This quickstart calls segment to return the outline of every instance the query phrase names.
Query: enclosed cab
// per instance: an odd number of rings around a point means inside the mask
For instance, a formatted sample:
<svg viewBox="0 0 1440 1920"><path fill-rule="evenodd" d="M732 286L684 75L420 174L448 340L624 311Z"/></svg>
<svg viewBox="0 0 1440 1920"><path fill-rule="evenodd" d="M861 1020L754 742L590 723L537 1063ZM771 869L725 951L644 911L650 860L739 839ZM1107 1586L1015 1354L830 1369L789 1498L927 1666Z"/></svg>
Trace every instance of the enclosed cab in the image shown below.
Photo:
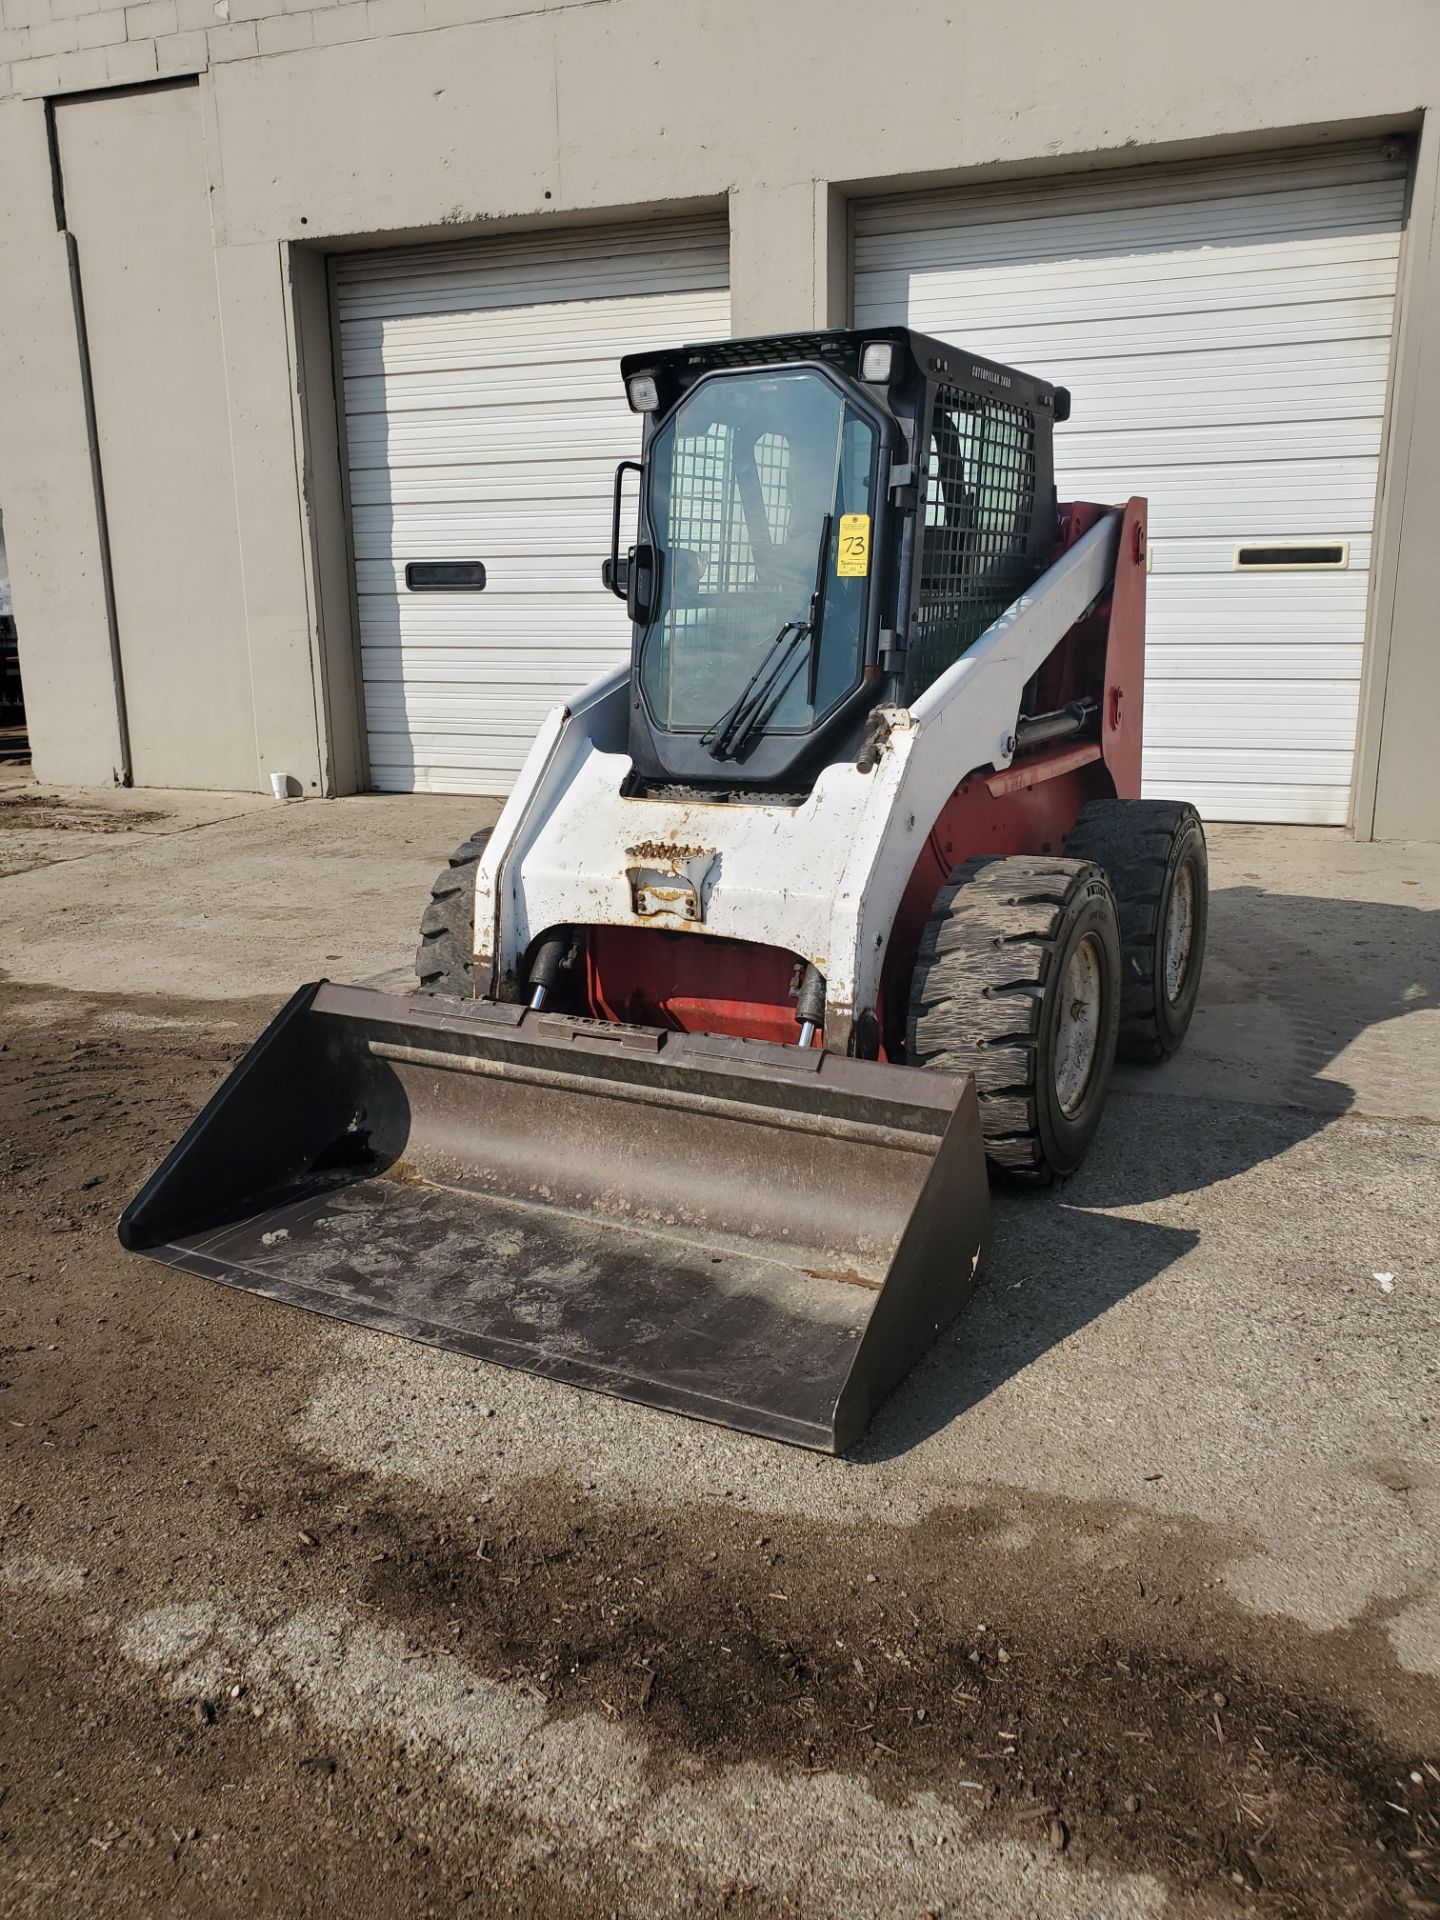
<svg viewBox="0 0 1440 1920"><path fill-rule="evenodd" d="M621 364L631 406L645 417L644 457L617 470L613 546L605 583L628 602L634 645L629 740L636 781L644 787L766 792L807 789L819 767L855 753L871 709L884 700L906 706L950 666L1041 571L1057 537L1051 425L1069 412L1065 390L900 327L722 342L628 357ZM623 558L618 550L627 472L639 471L638 539Z"/></svg>

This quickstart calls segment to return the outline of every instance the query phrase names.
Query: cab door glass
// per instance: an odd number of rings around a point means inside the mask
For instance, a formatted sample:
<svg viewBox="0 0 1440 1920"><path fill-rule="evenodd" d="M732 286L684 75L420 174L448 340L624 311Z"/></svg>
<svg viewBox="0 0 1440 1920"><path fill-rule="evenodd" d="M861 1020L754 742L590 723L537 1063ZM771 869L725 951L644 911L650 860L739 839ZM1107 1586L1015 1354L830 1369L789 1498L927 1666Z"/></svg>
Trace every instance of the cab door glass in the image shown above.
<svg viewBox="0 0 1440 1920"><path fill-rule="evenodd" d="M843 571L840 555L842 519L862 516L867 556L878 441L876 430L825 376L803 369L767 375L722 376L699 383L653 438L649 460L648 530L658 554L659 590L653 617L642 641L640 685L653 721L667 731L702 733L722 716L789 627L795 644L765 721L765 731L807 731L860 681L870 571ZM851 522L852 549L858 539L858 519Z"/></svg>

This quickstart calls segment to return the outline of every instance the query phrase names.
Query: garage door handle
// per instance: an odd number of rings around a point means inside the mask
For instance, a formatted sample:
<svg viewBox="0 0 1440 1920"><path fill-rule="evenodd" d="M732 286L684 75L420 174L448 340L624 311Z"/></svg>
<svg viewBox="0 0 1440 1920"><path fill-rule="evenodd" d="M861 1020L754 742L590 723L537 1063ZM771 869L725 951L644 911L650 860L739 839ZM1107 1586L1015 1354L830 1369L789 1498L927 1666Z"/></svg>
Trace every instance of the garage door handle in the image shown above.
<svg viewBox="0 0 1440 1920"><path fill-rule="evenodd" d="M411 561L405 565L405 584L408 591L477 592L485 589L487 576L484 564L477 560L451 560L447 561Z"/></svg>

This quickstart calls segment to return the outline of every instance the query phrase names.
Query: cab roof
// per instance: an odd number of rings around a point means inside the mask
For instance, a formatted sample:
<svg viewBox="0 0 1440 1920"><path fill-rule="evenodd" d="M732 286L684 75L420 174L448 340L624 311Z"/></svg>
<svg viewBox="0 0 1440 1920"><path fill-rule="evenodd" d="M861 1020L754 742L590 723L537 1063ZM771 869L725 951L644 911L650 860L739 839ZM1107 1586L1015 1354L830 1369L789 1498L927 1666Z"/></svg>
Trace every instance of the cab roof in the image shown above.
<svg viewBox="0 0 1440 1920"><path fill-rule="evenodd" d="M624 380L641 373L654 374L660 387L661 411L666 411L687 387L713 371L815 363L828 364L858 382L862 349L870 342L889 341L900 347L900 363L887 385L905 387L929 380L1051 413L1058 421L1069 417L1069 392L1009 366L900 325L868 328L797 332L709 342L625 355L620 362Z"/></svg>

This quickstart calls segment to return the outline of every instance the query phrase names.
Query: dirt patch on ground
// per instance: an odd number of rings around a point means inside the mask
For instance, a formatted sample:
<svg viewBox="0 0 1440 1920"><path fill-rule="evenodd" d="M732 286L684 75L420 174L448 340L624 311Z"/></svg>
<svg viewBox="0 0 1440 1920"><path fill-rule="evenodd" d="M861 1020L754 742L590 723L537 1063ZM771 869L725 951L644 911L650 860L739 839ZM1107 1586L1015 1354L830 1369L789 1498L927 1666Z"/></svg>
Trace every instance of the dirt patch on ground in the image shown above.
<svg viewBox="0 0 1440 1920"><path fill-rule="evenodd" d="M116 836L155 826L173 817L168 810L115 805L110 799L93 804L27 788L0 793L0 878L67 860L86 850L82 836Z"/></svg>
<svg viewBox="0 0 1440 1920"><path fill-rule="evenodd" d="M1319 1636L1238 1610L1214 1582L1237 1542L1131 1511L1046 1501L997 1489L967 1511L902 1529L816 1527L712 1509L659 1518L636 1502L610 1503L593 1472L448 1501L321 1463L284 1438L336 1351L336 1334L320 1322L121 1256L114 1218L271 1009L7 990L0 1031L0 1570L6 1575L0 1758L0 1911L24 1915L546 1913L915 1913L926 1901L892 1862L860 1862L874 1893L867 1907L805 1890L802 1859L767 1854L693 1870L682 1897L655 1893L655 1861L626 1845L635 1808L686 1783L719 1809L738 1774L775 1802L810 1783L859 1782L901 1838L918 1807L956 1809L968 1842L1034 1858L1047 1876L1016 1916L1113 1877L1144 1874L1169 1889L1175 1911L1295 1917L1440 1914L1440 1696L1393 1664L1382 1620ZM505 1704L555 1731L557 1752L573 1757L528 1799L477 1789L464 1718L443 1719L444 1689ZM355 1657L302 1645L295 1622L343 1620L346 1632L392 1649L384 1681L353 1676ZM136 1648L201 1609L204 1653L146 1663ZM631 1761L644 1776L606 1825L594 1808ZM586 1842L583 1872L562 1843L567 1807ZM518 1817L543 1787L555 1827ZM353 1708L336 1706L347 1657Z"/></svg>
<svg viewBox="0 0 1440 1920"><path fill-rule="evenodd" d="M623 1525L558 1487L538 1487L521 1510L476 1513L463 1528L416 1539L414 1511L366 1505L362 1535L391 1541L365 1588L425 1646L530 1680L561 1708L645 1716L652 1738L723 1765L762 1758L781 1769L858 1775L897 1803L921 1790L974 1794L998 1827L1096 1863L1161 1874L1174 1886L1201 1892L1224 1880L1276 1914L1388 1913L1424 1892L1426 1870L1440 1867L1440 1779L1393 1739L1396 1726L1417 1716L1434 1744L1440 1697L1394 1671L1377 1625L1322 1638L1240 1615L1213 1589L1197 1539L1128 1529L1125 1516L1009 1500L890 1535L696 1519L681 1541L661 1526ZM1075 1546L1116 1534L1119 1565L1083 1565ZM1036 1534L1024 1553L996 1543L1020 1522Z"/></svg>
<svg viewBox="0 0 1440 1920"><path fill-rule="evenodd" d="M72 831L106 834L130 832L139 827L155 824L170 817L168 810L131 808L121 811L112 806L87 804L44 793L26 791L0 795L0 831L17 830Z"/></svg>

